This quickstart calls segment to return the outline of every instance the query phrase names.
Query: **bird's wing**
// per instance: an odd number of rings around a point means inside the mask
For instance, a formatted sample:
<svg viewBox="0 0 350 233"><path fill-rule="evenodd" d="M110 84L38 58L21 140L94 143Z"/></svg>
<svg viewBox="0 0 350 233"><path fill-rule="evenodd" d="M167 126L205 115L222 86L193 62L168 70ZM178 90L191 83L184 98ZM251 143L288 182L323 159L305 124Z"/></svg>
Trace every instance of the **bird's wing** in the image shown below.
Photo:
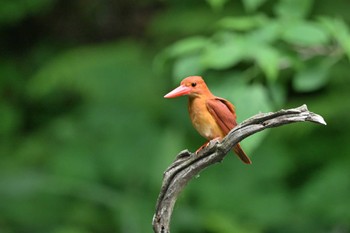
<svg viewBox="0 0 350 233"><path fill-rule="evenodd" d="M233 128L237 125L236 120L236 115L234 110L234 106L228 101L224 99L219 97L215 97L215 98L206 100L206 104L207 108L225 135Z"/></svg>
<svg viewBox="0 0 350 233"><path fill-rule="evenodd" d="M234 110L234 106L228 101L222 98L216 97L215 98L207 100L207 103L206 103L208 110L211 114L225 135L229 133L229 131L237 125L236 120L236 115ZM240 144L239 143L235 145L233 149L234 151L244 163L249 164L251 164L251 160L249 158L245 153L240 146Z"/></svg>

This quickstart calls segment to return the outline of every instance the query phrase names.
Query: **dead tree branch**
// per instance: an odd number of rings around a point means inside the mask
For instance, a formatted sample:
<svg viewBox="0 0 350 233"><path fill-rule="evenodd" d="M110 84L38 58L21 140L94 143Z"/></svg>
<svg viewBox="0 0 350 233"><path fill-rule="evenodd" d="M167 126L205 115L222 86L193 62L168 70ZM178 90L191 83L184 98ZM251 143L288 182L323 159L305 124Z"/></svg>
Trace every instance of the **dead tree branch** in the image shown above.
<svg viewBox="0 0 350 233"><path fill-rule="evenodd" d="M298 122L303 122L308 121L320 124L327 125L323 118L323 117L309 111L306 105L299 106L301 107L285 110L281 110L277 112L257 114L241 123L231 130L227 136L220 142L212 140L207 147L200 151L198 154L192 153L187 150L180 152L173 163L167 168L163 175L163 181L156 205L156 211L154 215L152 225L155 233L170 233L170 221L174 206L178 196L189 181L201 171L207 167L223 160L226 155L233 147L235 145L245 138L253 134L268 128L276 127L287 124Z"/></svg>

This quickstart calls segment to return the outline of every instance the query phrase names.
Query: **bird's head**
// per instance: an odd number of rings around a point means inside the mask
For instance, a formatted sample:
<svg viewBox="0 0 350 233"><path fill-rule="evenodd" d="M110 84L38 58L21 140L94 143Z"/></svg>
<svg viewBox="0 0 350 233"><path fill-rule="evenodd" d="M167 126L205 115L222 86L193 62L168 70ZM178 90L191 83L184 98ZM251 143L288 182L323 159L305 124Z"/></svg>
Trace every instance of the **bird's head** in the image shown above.
<svg viewBox="0 0 350 233"><path fill-rule="evenodd" d="M208 92L210 93L209 89L208 89L206 84L202 78L203 77L197 76L189 76L181 81L180 86L176 88L164 96L164 98L173 98L185 95L189 95L191 97L195 97L204 94Z"/></svg>

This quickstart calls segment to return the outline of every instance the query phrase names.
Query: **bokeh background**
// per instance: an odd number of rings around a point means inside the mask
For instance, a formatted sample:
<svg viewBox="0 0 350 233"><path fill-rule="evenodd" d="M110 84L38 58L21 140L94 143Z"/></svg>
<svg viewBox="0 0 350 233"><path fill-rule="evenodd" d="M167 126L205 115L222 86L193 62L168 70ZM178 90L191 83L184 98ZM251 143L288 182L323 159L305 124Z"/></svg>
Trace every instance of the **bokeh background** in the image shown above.
<svg viewBox="0 0 350 233"><path fill-rule="evenodd" d="M53 0L0 0L0 233L125 233L152 232L151 222L163 172L181 149L195 150L205 142L192 127L188 116L186 98L166 100L163 96L178 85L181 79L189 75L203 75L214 94L228 99L236 105L239 122L254 114L307 104L310 110L322 115L329 125L324 126L307 123L299 123L265 131L243 141L243 147L253 160L253 165L243 165L235 156L228 156L223 162L204 171L188 185L176 204L172 224L172 232L205 233L302 233L309 232L350 233L350 94L349 61L350 55L349 0L168 0L77 0L73 1Z"/></svg>

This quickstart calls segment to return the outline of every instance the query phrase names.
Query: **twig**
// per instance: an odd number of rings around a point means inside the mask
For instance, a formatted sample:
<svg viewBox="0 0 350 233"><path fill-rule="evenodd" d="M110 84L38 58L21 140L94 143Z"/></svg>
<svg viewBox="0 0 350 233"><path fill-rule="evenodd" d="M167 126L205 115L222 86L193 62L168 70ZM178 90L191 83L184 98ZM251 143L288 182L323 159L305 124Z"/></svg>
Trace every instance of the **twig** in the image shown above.
<svg viewBox="0 0 350 233"><path fill-rule="evenodd" d="M321 116L311 112L308 110L306 105L299 106L301 107L285 110L281 110L277 112L261 114L256 115L244 121L231 130L227 136L220 142L214 140L210 141L209 145L197 154L185 150L179 153L174 161L167 169L164 173L162 186L158 198L156 206L156 211L154 215L152 225L155 233L170 233L170 221L174 206L178 196L189 181L201 171L207 167L223 160L226 155L233 147L235 145L245 138L253 134L268 128L276 127L287 124L298 122L303 122L308 121L325 125L327 124Z"/></svg>

